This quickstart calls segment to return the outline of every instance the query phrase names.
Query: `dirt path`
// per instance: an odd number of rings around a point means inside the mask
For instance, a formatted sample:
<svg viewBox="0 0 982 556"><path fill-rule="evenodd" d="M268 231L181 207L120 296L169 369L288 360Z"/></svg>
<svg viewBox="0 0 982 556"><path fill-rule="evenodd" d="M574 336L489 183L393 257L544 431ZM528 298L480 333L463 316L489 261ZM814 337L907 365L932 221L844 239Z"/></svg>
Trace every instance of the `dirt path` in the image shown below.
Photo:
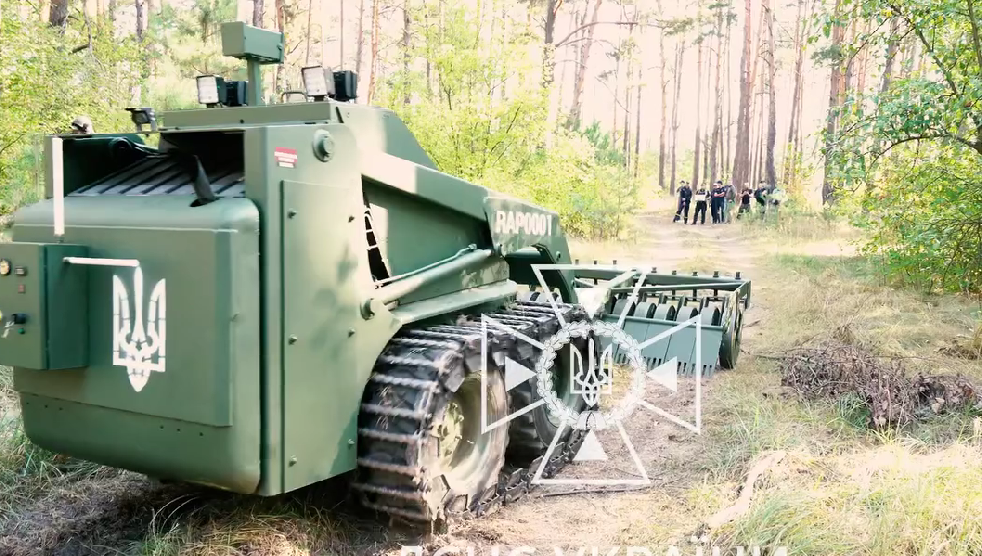
<svg viewBox="0 0 982 556"><path fill-rule="evenodd" d="M128 554L133 546L141 553L162 553L146 538L155 536L157 545L183 545L182 554L244 554L267 555L320 554L333 551L399 555L400 545L425 544L435 549L446 545L477 545L479 555L491 546L531 546L551 553L554 546L616 546L646 538L668 539L692 526L682 508L693 504L684 498L699 478L692 465L704 448L703 437L640 407L624 421L624 429L653 485L641 490L611 494L551 494L572 489L568 486L541 486L535 494L482 520L456 524L450 533L423 539L387 529L385 525L359 522L335 505L339 493L331 486L306 491L284 501L261 501L213 492L189 491L183 487L153 486L136 475L106 470L25 501L0 531L0 554L38 554L38 546L52 547L41 554ZM647 233L639 245L618 248L607 260L657 267L659 271L743 273L752 278L755 258L735 225L672 225L670 212L644 213L640 219ZM558 478L626 479L640 476L628 449L615 428L597 435L608 460L570 465ZM695 383L682 379L677 393L649 386L643 399L690 422L694 421ZM712 395L713 378L702 379L702 398ZM169 533L174 525L195 524L190 532ZM573 253L589 261L597 253ZM200 497L176 510L190 496ZM225 551L217 547L234 545L239 548Z"/></svg>
<svg viewBox="0 0 982 556"><path fill-rule="evenodd" d="M564 485L542 485L534 496L519 505L504 508L490 519L474 524L435 544L472 545L486 549L489 545L530 546L552 553L554 546L610 547L632 543L632 539L651 538L652 526L661 533L655 537L671 539L673 529L680 533L698 524L686 522L678 511L682 498L698 478L692 465L704 448L701 436L640 406L622 424L652 484L632 492L594 494L550 495L557 492L583 489ZM682 272L719 270L723 275L732 275L738 270L746 276L752 276L755 256L735 225L687 225L671 223L671 212L654 212L642 215L641 222L650 232L628 256L619 255L618 263L654 266L661 272L677 269ZM604 463L586 462L567 467L557 479L597 478L619 480L640 478L629 452L616 429L597 433L608 457ZM644 400L691 423L695 420L695 383L693 379L680 379L679 392L673 393L657 386L647 386ZM702 399L712 394L713 378L702 378ZM651 523L657 517L675 513L679 523ZM611 484L610 489L624 489L633 487ZM747 316L753 318L753 307ZM683 539L676 539L680 547Z"/></svg>

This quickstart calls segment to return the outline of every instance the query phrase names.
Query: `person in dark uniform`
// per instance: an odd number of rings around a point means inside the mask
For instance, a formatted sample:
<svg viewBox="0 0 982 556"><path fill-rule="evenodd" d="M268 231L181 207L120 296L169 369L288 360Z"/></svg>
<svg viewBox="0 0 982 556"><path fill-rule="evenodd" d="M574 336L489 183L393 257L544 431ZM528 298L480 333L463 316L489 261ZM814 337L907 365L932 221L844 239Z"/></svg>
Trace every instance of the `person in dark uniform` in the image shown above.
<svg viewBox="0 0 982 556"><path fill-rule="evenodd" d="M686 181L682 180L679 190L679 196L677 210L673 222L678 222L682 218L685 224L687 223L692 193L691 188Z"/></svg>
<svg viewBox="0 0 982 556"><path fill-rule="evenodd" d="M751 198L753 194L750 188L745 186L741 194L741 202L738 211L737 215L737 219L740 219L743 213L751 211Z"/></svg>
<svg viewBox="0 0 982 556"><path fill-rule="evenodd" d="M710 208L712 216L712 220L713 224L721 223L722 221L723 204L725 200L725 190L721 181L717 180L714 185L711 195L711 204Z"/></svg>
<svg viewBox="0 0 982 556"><path fill-rule="evenodd" d="M757 202L762 219L766 211L767 203L767 196L769 189L762 179L758 187L755 191L754 194L755 199Z"/></svg>
<svg viewBox="0 0 982 556"><path fill-rule="evenodd" d="M725 195L723 203L723 222L727 222L732 223L733 218L732 215L732 210L734 205L737 201L738 196L737 195L736 190L732 184L726 184L724 187Z"/></svg>
<svg viewBox="0 0 982 556"><path fill-rule="evenodd" d="M693 217L693 225L695 225L700 218L701 213L701 219L700 224L705 224L707 205L710 202L711 196L710 192L704 187L700 187L695 194L695 209Z"/></svg>

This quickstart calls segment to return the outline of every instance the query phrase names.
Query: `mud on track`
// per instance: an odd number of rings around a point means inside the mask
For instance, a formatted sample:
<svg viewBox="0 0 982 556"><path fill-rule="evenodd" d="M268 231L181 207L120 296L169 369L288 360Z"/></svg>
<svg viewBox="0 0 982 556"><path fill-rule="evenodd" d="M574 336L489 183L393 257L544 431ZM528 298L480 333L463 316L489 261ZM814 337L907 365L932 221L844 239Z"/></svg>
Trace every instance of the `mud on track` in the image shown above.
<svg viewBox="0 0 982 556"><path fill-rule="evenodd" d="M132 473L96 467L91 473L56 476L42 489L20 499L4 500L0 524L0 555L221 554L275 555L312 554L399 554L400 545L444 546L451 544L530 546L549 549L553 546L617 546L638 527L647 527L653 512L671 511L678 498L698 477L693 465L703 447L701 437L641 407L624 421L625 430L652 484L644 490L592 495L567 485L543 485L515 505L505 507L482 519L452 524L450 531L439 536L421 535L403 526L389 527L388 523L345 499L348 492L343 480L333 480L273 499L234 495L183 485L163 485ZM649 233L636 245L624 246L609 256L623 264L656 265L661 272L693 266L703 272L740 270L752 278L753 255L738 237L737 225L699 226L672 224L669 212L643 214L639 220ZM556 479L598 478L623 480L640 477L629 451L615 428L598 433L607 461L571 463ZM645 400L692 423L694 416L695 382L682 378L677 394L648 385ZM713 378L702 380L702 397L712 397ZM32 479L3 477L16 494L18 482ZM592 261L597 253L579 252L574 244L574 255ZM691 523L677 523L681 530ZM745 345L753 336L745 334Z"/></svg>

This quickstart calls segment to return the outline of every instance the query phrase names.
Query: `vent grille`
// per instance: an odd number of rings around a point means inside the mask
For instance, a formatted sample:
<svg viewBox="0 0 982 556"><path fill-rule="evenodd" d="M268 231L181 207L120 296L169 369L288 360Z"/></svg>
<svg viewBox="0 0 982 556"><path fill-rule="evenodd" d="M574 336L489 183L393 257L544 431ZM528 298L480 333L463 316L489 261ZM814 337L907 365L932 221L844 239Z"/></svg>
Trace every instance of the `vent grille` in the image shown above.
<svg viewBox="0 0 982 556"><path fill-rule="evenodd" d="M93 183L73 191L69 196L97 196L110 195L133 196L168 195L194 195L193 177L178 160L170 157L151 157L136 162ZM232 165L222 167L207 169L206 173L215 195L221 197L245 197L244 172Z"/></svg>

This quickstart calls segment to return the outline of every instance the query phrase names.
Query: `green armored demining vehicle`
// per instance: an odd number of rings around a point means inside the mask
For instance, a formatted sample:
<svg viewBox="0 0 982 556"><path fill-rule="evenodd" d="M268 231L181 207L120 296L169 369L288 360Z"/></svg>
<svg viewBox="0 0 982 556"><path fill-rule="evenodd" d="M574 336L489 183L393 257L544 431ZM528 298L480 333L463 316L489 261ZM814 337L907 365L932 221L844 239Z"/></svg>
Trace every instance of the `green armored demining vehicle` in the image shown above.
<svg viewBox="0 0 982 556"><path fill-rule="evenodd" d="M276 495L347 473L363 504L390 515L432 523L460 514L479 515L501 503L510 503L572 461L600 410L599 395L611 379L603 365L632 365L669 374L704 376L735 365L751 284L738 276L686 276L572 261L557 214L440 172L400 119L391 111L355 104L354 73L305 67L305 101L266 105L261 98L261 65L283 62L283 35L229 22L222 27L223 54L247 60L248 82L198 77L199 109L156 114L149 108L130 108L134 133L50 136L45 139L45 199L15 212L11 242L0 244L0 364L12 366L26 434L35 444L55 452L168 480L263 496Z"/></svg>

